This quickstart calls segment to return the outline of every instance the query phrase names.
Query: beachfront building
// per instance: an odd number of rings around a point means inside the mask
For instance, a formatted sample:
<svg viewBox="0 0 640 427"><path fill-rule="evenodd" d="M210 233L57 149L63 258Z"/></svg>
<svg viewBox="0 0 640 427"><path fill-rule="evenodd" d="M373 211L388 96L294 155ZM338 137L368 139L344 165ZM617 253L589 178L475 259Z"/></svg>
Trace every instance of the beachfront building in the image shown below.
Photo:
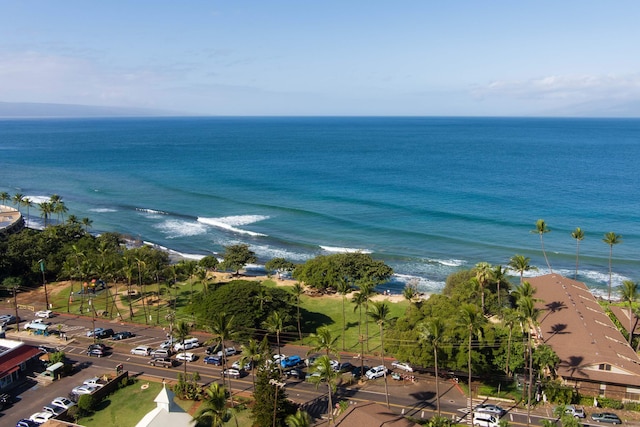
<svg viewBox="0 0 640 427"><path fill-rule="evenodd" d="M136 427L189 427L193 425L193 418L174 402L174 393L163 384L163 388L154 400L157 406L143 417L136 425Z"/></svg>
<svg viewBox="0 0 640 427"><path fill-rule="evenodd" d="M23 229L25 225L24 219L20 212L16 209L5 205L0 205L0 235L15 233Z"/></svg>
<svg viewBox="0 0 640 427"><path fill-rule="evenodd" d="M537 307L542 311L539 318L539 325L535 333L539 344L548 344L561 359L557 372L564 385L573 387L583 395L596 397L600 396L625 401L640 401L640 358L630 346L584 283L569 279L557 274L550 274L527 279L536 290Z"/></svg>
<svg viewBox="0 0 640 427"><path fill-rule="evenodd" d="M42 352L36 348L19 341L5 339L0 339L0 392L4 392L13 388L23 380L27 373L33 366L38 364L38 355Z"/></svg>

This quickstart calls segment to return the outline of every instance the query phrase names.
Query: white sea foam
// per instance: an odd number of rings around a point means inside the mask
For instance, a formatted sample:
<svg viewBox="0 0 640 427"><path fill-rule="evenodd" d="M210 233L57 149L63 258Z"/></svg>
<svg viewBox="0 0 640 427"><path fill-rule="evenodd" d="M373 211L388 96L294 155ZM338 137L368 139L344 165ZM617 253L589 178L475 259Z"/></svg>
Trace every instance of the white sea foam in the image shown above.
<svg viewBox="0 0 640 427"><path fill-rule="evenodd" d="M326 246L320 245L320 248L327 252L340 253L358 253L371 254L373 251L366 249L359 249L343 247L336 247Z"/></svg>
<svg viewBox="0 0 640 427"><path fill-rule="evenodd" d="M422 277L404 274L394 274L393 277L396 281L405 284L416 282L418 292L433 294L431 293L439 293L444 287L446 283Z"/></svg>
<svg viewBox="0 0 640 427"><path fill-rule="evenodd" d="M304 262L309 259L313 257L313 255L308 253L304 253L296 252L281 248L274 247L266 245L251 245L251 249L262 258L268 259L279 258L283 258L289 261L296 262Z"/></svg>
<svg viewBox="0 0 640 427"><path fill-rule="evenodd" d="M164 246L147 241L143 241L143 244L154 248L163 251L167 252L171 255L174 255L178 257L187 259L198 260L204 258L204 255L194 254L182 253L168 248Z"/></svg>
<svg viewBox="0 0 640 427"><path fill-rule="evenodd" d="M163 211L151 209L143 208L135 208L136 211L144 213L160 215L169 215L168 213Z"/></svg>
<svg viewBox="0 0 640 427"><path fill-rule="evenodd" d="M440 264L444 266L451 267L457 267L461 266L465 264L465 261L456 259L427 259L428 262L433 263Z"/></svg>
<svg viewBox="0 0 640 427"><path fill-rule="evenodd" d="M106 213L117 212L117 210L116 209L108 208L91 208L93 209L89 209L89 211L99 213Z"/></svg>
<svg viewBox="0 0 640 427"><path fill-rule="evenodd" d="M210 218L198 217L198 222L211 226L240 234L245 234L257 237L266 237L266 235L264 234L238 228L240 226L251 224L260 221L268 219L268 216L256 215L240 215L236 216L232 216L216 218Z"/></svg>
<svg viewBox="0 0 640 427"><path fill-rule="evenodd" d="M170 219L154 225L153 227L160 230L165 234L167 238L175 238L192 236L201 235L206 233L206 226L197 222L174 219Z"/></svg>
<svg viewBox="0 0 640 427"><path fill-rule="evenodd" d="M49 202L51 200L49 196L35 195L26 195L28 196L24 196L24 198L28 198L34 205L45 202Z"/></svg>

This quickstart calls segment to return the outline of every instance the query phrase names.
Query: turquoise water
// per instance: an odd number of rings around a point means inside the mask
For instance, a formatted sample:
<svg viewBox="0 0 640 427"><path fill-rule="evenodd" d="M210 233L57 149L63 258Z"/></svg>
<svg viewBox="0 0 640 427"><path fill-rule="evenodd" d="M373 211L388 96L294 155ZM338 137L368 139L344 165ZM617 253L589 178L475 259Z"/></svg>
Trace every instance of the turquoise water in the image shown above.
<svg viewBox="0 0 640 427"><path fill-rule="evenodd" d="M279 255L299 263L312 256L344 250L362 250L387 261L398 273L390 287L397 291L410 277L418 277L423 291L441 290L447 274L481 261L504 265L515 253L531 257L532 263L546 273L538 235L530 233L538 218L544 218L552 231L544 236L545 248L554 271L574 277L576 244L569 234L579 225L588 235L581 243L580 276L596 293L607 286L609 246L601 242L605 232L613 231L623 236L623 243L614 246L614 286L626 279L638 280L640 189L640 120L591 119L445 118L133 118L126 119L0 120L0 191L20 192L37 202L54 193L62 196L72 214L93 219L93 231L119 231L189 256L221 252L226 244L249 243L262 262ZM38 208L32 208L32 221L40 221Z"/></svg>

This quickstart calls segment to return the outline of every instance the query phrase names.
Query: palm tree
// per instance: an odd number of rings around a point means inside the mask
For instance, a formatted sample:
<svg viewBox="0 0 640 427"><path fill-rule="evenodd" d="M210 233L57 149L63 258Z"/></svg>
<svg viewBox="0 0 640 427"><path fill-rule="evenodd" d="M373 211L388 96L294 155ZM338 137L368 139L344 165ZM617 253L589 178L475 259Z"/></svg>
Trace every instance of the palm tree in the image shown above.
<svg viewBox="0 0 640 427"><path fill-rule="evenodd" d="M337 292L342 296L342 349L344 352L345 348L346 323L345 303L346 301L346 296L352 289L350 284L346 280L342 280L338 282L337 288Z"/></svg>
<svg viewBox="0 0 640 427"><path fill-rule="evenodd" d="M21 204L23 206L27 208L27 227L29 226L30 220L30 208L34 206L34 205L30 198L26 197L22 199Z"/></svg>
<svg viewBox="0 0 640 427"><path fill-rule="evenodd" d="M20 193L16 193L13 197L12 200L13 203L16 207L19 210L22 201L24 197L24 195Z"/></svg>
<svg viewBox="0 0 640 427"><path fill-rule="evenodd" d="M507 269L506 269L501 265L496 265L493 270L493 277L496 282L497 286L498 305L501 309L502 306L501 301L501 283L505 283L509 284L508 280L506 276Z"/></svg>
<svg viewBox="0 0 640 427"><path fill-rule="evenodd" d="M257 340L250 338L248 344L241 346L242 358L241 356L240 361L241 367L249 363L251 364L252 378L253 385L255 390L255 368L265 357L263 350Z"/></svg>
<svg viewBox="0 0 640 427"><path fill-rule="evenodd" d="M536 327L538 318L540 313L539 309L535 307L534 299L528 296L520 298L517 303L521 315L528 325L527 329L528 341L529 373L529 381L527 393L528 393L527 406L527 426L530 422L531 398L532 391L533 369L532 344L532 337L531 330Z"/></svg>
<svg viewBox="0 0 640 427"><path fill-rule="evenodd" d="M337 379L340 374L333 369L330 358L326 355L324 355L315 360L313 367L313 372L319 375L310 375L310 381L318 387L322 382L326 382L328 389L328 413L333 424L334 420L333 413L332 394L336 391L337 385Z"/></svg>
<svg viewBox="0 0 640 427"><path fill-rule="evenodd" d="M17 298L17 292L22 284L22 279L19 277L8 277L3 280L2 285L7 290L12 292L14 301L15 314L16 322L16 329L18 333L20 331L19 326L19 322Z"/></svg>
<svg viewBox="0 0 640 427"><path fill-rule="evenodd" d="M536 229L531 231L532 233L539 234L540 238L542 251L547 265L549 269L550 273L553 273L546 254L544 247L543 235L551 231L547 226L545 221L542 219L538 219L536 223Z"/></svg>
<svg viewBox="0 0 640 427"><path fill-rule="evenodd" d="M3 191L4 192L0 192L0 202L4 205L6 205L6 202L11 199L10 195L7 192Z"/></svg>
<svg viewBox="0 0 640 427"><path fill-rule="evenodd" d="M604 235L603 242L610 246L609 261L609 276L608 299L610 303L611 301L612 276L612 252L613 246L622 242L622 236L618 235L613 232L609 232Z"/></svg>
<svg viewBox="0 0 640 427"><path fill-rule="evenodd" d="M133 280L133 276L135 271L135 264L133 258L126 254L122 258L122 265L121 270L123 274L127 281L127 298L129 307L130 317L131 320L134 316L132 301L133 297L131 289L132 284Z"/></svg>
<svg viewBox="0 0 640 427"><path fill-rule="evenodd" d="M640 291L638 289L638 284L630 280L624 280L621 287L621 292L622 300L628 303L629 315L629 345L631 345L633 336L634 326L634 317L632 313L633 305L637 300L640 295Z"/></svg>
<svg viewBox="0 0 640 427"><path fill-rule="evenodd" d="M193 421L196 427L222 427L229 412L226 406L226 388L216 382L212 382L206 390L205 388L205 396L203 402L195 416Z"/></svg>
<svg viewBox="0 0 640 427"><path fill-rule="evenodd" d="M299 409L298 409L296 413L288 415L285 419L285 421L288 427L311 427L311 419L308 413Z"/></svg>
<svg viewBox="0 0 640 427"><path fill-rule="evenodd" d="M523 276L525 272L530 271L538 271L537 267L530 265L530 258L523 256L525 255L519 255L517 254L510 258L508 266L509 269L519 273L520 277L520 284L524 283L523 282Z"/></svg>
<svg viewBox="0 0 640 427"><path fill-rule="evenodd" d="M145 302L145 291L144 284L142 278L143 269L146 269L146 264L144 260L143 260L141 256L135 256L135 262L137 266L138 280L138 285L140 289L141 296L141 300L143 312L145 319L145 324L149 325L148 324L148 319L147 310Z"/></svg>
<svg viewBox="0 0 640 427"><path fill-rule="evenodd" d="M227 363L226 348L226 343L236 337L237 333L235 329L235 317L232 315L228 315L224 312L218 312L211 320L207 328L211 333L216 341L220 343L222 348L222 367L224 371L227 368L226 363ZM229 375L229 390L231 393L231 379Z"/></svg>
<svg viewBox="0 0 640 427"><path fill-rule="evenodd" d="M85 228L85 232L89 233L88 232L88 228L89 228L92 226L93 222L90 218L86 217L85 217L81 219L81 223L83 224Z"/></svg>
<svg viewBox="0 0 640 427"><path fill-rule="evenodd" d="M576 227L576 229L571 233L571 237L575 239L576 241L576 271L574 277L575 280L577 280L578 270L579 259L579 255L580 241L582 241L583 240L585 236L584 232L580 227Z"/></svg>
<svg viewBox="0 0 640 427"><path fill-rule="evenodd" d="M301 323L300 308L300 296L304 293L304 289L302 285L298 282L296 282L291 289L296 300L296 309L297 311L296 316L299 338L302 341Z"/></svg>
<svg viewBox="0 0 640 427"><path fill-rule="evenodd" d="M518 311L511 308L506 308L502 310L501 315L504 326L509 330L507 352L505 366L505 373L509 378L511 373L510 368L510 360L512 340L513 331L513 327L522 319Z"/></svg>
<svg viewBox="0 0 640 427"><path fill-rule="evenodd" d="M468 335L468 375L469 397L469 416L471 416L473 409L472 399L473 393L471 372L472 372L471 358L472 342L475 333L480 338L482 335L482 326L485 320L485 318L475 305L469 304L463 304L460 313L460 323L466 328Z"/></svg>
<svg viewBox="0 0 640 427"><path fill-rule="evenodd" d="M368 281L362 281L359 285L359 292L366 314L369 310L369 302L371 301L371 297L375 294L375 286L372 282ZM368 317L365 317L365 340L367 347L367 351L369 351L369 324Z"/></svg>
<svg viewBox="0 0 640 427"><path fill-rule="evenodd" d="M267 318L263 323L263 327L270 333L275 333L276 337L277 345L277 353L280 354L281 353L280 336L281 332L284 330L286 318L279 312L273 311Z"/></svg>
<svg viewBox="0 0 640 427"><path fill-rule="evenodd" d="M178 341L182 344L182 348L184 349L184 343L185 339L189 336L191 329L188 323L184 321L180 321L173 330L173 334ZM184 374L186 379L187 371L187 362L186 360L183 362L184 366Z"/></svg>
<svg viewBox="0 0 640 427"><path fill-rule="evenodd" d="M370 310L367 314L371 317L374 322L378 324L380 333L381 347L381 364L384 365L384 327L390 320L389 316L390 314L390 309L387 303L383 302L374 302L370 308ZM385 394L387 407L390 408L387 379L386 370L384 372Z"/></svg>
<svg viewBox="0 0 640 427"><path fill-rule="evenodd" d="M50 202L45 201L38 204L41 214L44 220L44 226L46 229L48 222L49 218L53 212L53 208Z"/></svg>
<svg viewBox="0 0 640 427"><path fill-rule="evenodd" d="M486 287L493 278L493 271L492 267L489 263L485 262L481 262L476 265L475 270L476 274L476 278L480 287L481 293L481 306L483 315L485 312L485 295L484 291Z"/></svg>
<svg viewBox="0 0 640 427"><path fill-rule="evenodd" d="M315 334L314 333L310 334L309 338L311 347L308 352L307 355L311 354L315 352L324 352L328 356L331 354L336 355L338 354L338 350L336 346L337 337L333 337L330 328L323 326L318 328Z"/></svg>
<svg viewBox="0 0 640 427"><path fill-rule="evenodd" d="M440 407L439 380L438 367L438 348L440 344L444 339L446 327L444 322L439 318L435 318L425 323L418 324L419 334L421 339L431 345L433 349L435 369L436 389L437 415L441 416Z"/></svg>

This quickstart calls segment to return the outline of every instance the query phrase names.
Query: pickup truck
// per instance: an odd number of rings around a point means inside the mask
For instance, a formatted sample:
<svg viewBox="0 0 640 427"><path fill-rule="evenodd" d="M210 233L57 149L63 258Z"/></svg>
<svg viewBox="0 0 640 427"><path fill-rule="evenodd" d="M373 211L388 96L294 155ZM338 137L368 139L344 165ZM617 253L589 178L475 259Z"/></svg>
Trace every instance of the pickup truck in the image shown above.
<svg viewBox="0 0 640 427"><path fill-rule="evenodd" d="M164 367L169 368L173 367L173 360L167 357L159 357L155 358L152 358L148 363L153 366L160 366Z"/></svg>

